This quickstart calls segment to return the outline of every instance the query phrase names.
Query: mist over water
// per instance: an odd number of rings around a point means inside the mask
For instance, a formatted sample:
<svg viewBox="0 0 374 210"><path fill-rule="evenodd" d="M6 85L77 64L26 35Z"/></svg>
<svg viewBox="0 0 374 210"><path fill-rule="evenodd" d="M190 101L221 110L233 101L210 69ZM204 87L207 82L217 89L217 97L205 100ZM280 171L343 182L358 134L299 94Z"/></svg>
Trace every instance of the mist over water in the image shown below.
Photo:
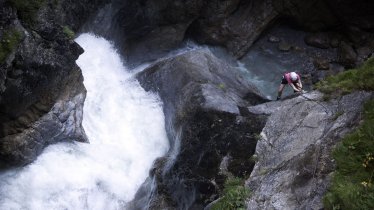
<svg viewBox="0 0 374 210"><path fill-rule="evenodd" d="M139 187L145 180L154 160L167 152L169 146L164 125L164 116L159 98L155 95L145 92L124 66L114 48L107 40L88 34L83 34L75 40L84 48L85 53L80 56L76 63L81 67L84 77L84 83L87 90L87 96L84 107L84 116L83 125L91 144L77 142L73 143L61 143L47 147L37 160L23 168L9 170L0 174L0 209L28 209L32 210L49 209L67 209L71 210L86 209L121 209L127 202L131 200Z"/></svg>

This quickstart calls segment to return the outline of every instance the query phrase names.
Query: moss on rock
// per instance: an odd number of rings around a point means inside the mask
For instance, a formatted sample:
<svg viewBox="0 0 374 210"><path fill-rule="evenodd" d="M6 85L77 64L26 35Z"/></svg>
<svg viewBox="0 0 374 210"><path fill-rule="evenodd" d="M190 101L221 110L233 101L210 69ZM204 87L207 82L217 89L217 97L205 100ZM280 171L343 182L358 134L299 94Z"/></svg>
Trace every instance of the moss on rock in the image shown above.
<svg viewBox="0 0 374 210"><path fill-rule="evenodd" d="M2 36L0 44L0 63L3 63L8 56L18 45L22 38L22 34L18 31L15 29L11 29L7 31L2 35Z"/></svg>

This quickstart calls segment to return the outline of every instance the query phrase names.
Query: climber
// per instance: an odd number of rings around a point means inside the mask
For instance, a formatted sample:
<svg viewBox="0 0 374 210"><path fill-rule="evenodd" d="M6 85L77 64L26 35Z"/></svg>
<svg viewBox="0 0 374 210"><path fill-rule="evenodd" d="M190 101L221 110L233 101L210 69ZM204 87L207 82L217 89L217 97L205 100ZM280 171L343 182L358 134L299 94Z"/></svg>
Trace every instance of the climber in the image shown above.
<svg viewBox="0 0 374 210"><path fill-rule="evenodd" d="M296 92L301 93L302 91L302 85L300 77L297 73L293 72L288 72L290 73L285 73L282 78L280 86L279 86L277 99L278 101L281 97L284 88L288 83L293 89L295 94Z"/></svg>

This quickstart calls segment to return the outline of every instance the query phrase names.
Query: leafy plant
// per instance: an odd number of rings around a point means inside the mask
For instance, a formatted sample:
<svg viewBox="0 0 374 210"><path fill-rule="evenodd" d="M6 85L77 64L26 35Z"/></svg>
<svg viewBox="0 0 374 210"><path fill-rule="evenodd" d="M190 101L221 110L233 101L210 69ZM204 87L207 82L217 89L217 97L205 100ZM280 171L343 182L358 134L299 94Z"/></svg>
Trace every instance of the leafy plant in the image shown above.
<svg viewBox="0 0 374 210"><path fill-rule="evenodd" d="M239 178L228 178L225 183L222 197L218 202L213 205L211 209L214 210L238 210L245 209L245 199L249 196L250 192L249 189L245 188L243 180Z"/></svg>
<svg viewBox="0 0 374 210"><path fill-rule="evenodd" d="M333 155L337 164L337 169L333 176L332 183L328 192L324 198L324 203L325 209L335 209L333 210L344 209L356 210L374 209L374 126L374 99L364 105L364 122L356 131L344 138L342 142L334 151Z"/></svg>
<svg viewBox="0 0 374 210"><path fill-rule="evenodd" d="M22 36L20 32L15 29L11 29L8 31L4 32L4 33L1 39L0 46L0 62L3 63L8 56L18 45L22 38Z"/></svg>

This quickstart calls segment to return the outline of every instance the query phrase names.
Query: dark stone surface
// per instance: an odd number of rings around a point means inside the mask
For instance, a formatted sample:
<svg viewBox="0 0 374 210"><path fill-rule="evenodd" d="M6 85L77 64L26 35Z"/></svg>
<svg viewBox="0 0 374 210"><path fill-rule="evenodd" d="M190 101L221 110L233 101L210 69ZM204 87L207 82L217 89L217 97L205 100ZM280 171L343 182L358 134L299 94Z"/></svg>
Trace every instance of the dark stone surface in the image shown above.
<svg viewBox="0 0 374 210"><path fill-rule="evenodd" d="M84 50L77 44L62 30L66 26L76 29L85 22L89 15L105 1L96 1L87 6L88 1L78 1L72 2L67 0L46 3L39 10L34 21L25 20L18 17L17 10L6 3L2 4L0 12L1 36L9 30L16 30L22 38L0 67L0 157L0 166L20 165L32 162L45 146L54 142L67 140L88 141L81 124L83 104L85 97L86 91L83 85L83 78L80 70L75 61Z"/></svg>
<svg viewBox="0 0 374 210"><path fill-rule="evenodd" d="M121 32L117 39L126 38L118 42L126 52L126 56L129 63L137 63L158 58L177 47L187 38L194 38L198 43L224 46L229 52L238 58L242 57L263 32L268 29L277 21L281 19L287 20L290 25L295 25L307 31L320 31L333 30L354 40L355 45L362 45L372 38L374 15L370 12L374 10L374 3L370 1L336 0L312 0L307 2L295 0L271 0L267 1L259 0L222 0L206 1L198 0L180 1L164 0L160 2L155 0L129 1L122 1L116 0L114 4L117 9L115 13L113 22L113 29ZM319 47L328 48L324 39L314 43Z"/></svg>
<svg viewBox="0 0 374 210"><path fill-rule="evenodd" d="M305 41L308 45L316 47L323 49L326 49L330 47L330 40L327 34L325 33L317 33L313 34L310 34L305 37Z"/></svg>
<svg viewBox="0 0 374 210"><path fill-rule="evenodd" d="M353 68L355 65L357 57L357 54L351 45L347 44L346 42L342 42L339 47L338 50L338 61L342 64L347 68Z"/></svg>
<svg viewBox="0 0 374 210"><path fill-rule="evenodd" d="M257 92L255 87L242 79L238 70L219 60L206 50L190 51L178 56L160 61L140 73L137 77L144 88L148 90L157 92L163 98L167 129L172 147L167 158L156 164L150 179L156 180L155 189L150 199L150 209L183 209L203 207L215 199L222 185L218 186L215 181L222 184L222 176L219 172L219 167L223 157L230 154L229 172L238 176L243 177L249 174L254 163L248 159L254 151L256 140L255 135L263 128L264 118L248 113L244 107L266 101ZM143 185L143 189L139 191L132 205L133 209L144 209L144 196L147 188ZM245 100L244 97L250 97L250 100Z"/></svg>

